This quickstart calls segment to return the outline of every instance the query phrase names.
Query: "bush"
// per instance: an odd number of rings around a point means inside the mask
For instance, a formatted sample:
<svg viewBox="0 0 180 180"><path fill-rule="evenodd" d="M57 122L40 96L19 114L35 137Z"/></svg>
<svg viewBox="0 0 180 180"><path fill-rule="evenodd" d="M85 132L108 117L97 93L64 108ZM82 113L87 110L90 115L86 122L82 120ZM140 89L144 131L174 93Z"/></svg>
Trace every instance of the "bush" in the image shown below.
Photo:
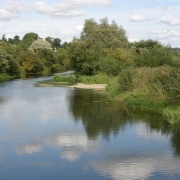
<svg viewBox="0 0 180 180"><path fill-rule="evenodd" d="M172 52L170 49L171 48L163 47L156 46L154 47L149 49L145 48L141 49L139 54L136 55L134 60L136 64L138 67L143 66L153 67L162 66L166 64L167 65L171 65L172 57L173 59Z"/></svg>
<svg viewBox="0 0 180 180"><path fill-rule="evenodd" d="M165 79L163 83L164 83L165 88L168 95L168 103L171 104L178 104L176 105L180 104L180 69L178 68L172 68L172 69L167 79Z"/></svg>
<svg viewBox="0 0 180 180"><path fill-rule="evenodd" d="M67 76L55 75L53 79L54 82L62 82L71 83L75 83L76 82L76 78L75 80L74 76Z"/></svg>
<svg viewBox="0 0 180 180"><path fill-rule="evenodd" d="M77 81L82 83L89 84L108 84L111 80L112 78L109 76L105 74L96 74L98 75L90 76L80 76Z"/></svg>
<svg viewBox="0 0 180 180"><path fill-rule="evenodd" d="M164 103L163 101L158 99L155 101L153 101L151 94L144 93L141 91L134 91L130 93L124 98L124 103L128 106L130 106L132 108L136 108L146 110L157 111L161 111L164 107Z"/></svg>
<svg viewBox="0 0 180 180"><path fill-rule="evenodd" d="M180 107L179 107L175 109L173 108L165 108L162 113L163 113L163 114L166 118L169 123L171 124L175 124L180 123Z"/></svg>
<svg viewBox="0 0 180 180"><path fill-rule="evenodd" d="M136 71L133 67L129 67L129 68L124 69L119 75L117 79L119 86L119 90L120 92L124 92L133 90L134 86L133 81L133 76L135 75Z"/></svg>
<svg viewBox="0 0 180 180"><path fill-rule="evenodd" d="M5 81L10 79L12 78L8 75L3 73L4 74L0 74L0 81Z"/></svg>
<svg viewBox="0 0 180 180"><path fill-rule="evenodd" d="M120 93L119 90L119 86L117 78L113 78L108 84L107 88L106 86L106 91L110 93L111 95L116 96Z"/></svg>

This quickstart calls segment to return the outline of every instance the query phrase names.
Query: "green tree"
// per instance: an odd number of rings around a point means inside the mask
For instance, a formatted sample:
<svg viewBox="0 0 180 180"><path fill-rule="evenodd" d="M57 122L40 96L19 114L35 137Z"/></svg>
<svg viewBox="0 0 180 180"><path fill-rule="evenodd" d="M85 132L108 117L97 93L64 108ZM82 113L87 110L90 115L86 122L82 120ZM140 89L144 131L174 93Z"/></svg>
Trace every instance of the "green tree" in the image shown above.
<svg viewBox="0 0 180 180"><path fill-rule="evenodd" d="M3 41L7 41L7 37L6 39L5 34L3 34L2 39Z"/></svg>
<svg viewBox="0 0 180 180"><path fill-rule="evenodd" d="M107 49L106 48L105 55L100 59L99 66L100 71L109 75L115 76L119 75L120 72L125 68L133 64L133 55L130 49L116 48L118 49L109 49L111 48Z"/></svg>
<svg viewBox="0 0 180 180"><path fill-rule="evenodd" d="M23 50L27 50L32 43L33 42L37 40L39 36L38 35L38 34L31 32L33 33L29 33L25 34L20 44L20 46Z"/></svg>
<svg viewBox="0 0 180 180"><path fill-rule="evenodd" d="M130 43L130 46L134 48L136 52L136 53L140 54L140 52L143 48L147 49L151 49L155 47L159 47L157 48L163 47L160 43L160 42L152 40L153 39L150 39L146 40L142 40L138 42L136 42Z"/></svg>
<svg viewBox="0 0 180 180"><path fill-rule="evenodd" d="M34 53L30 51L21 51L21 52L17 58L17 60L22 68L23 68L27 75L28 74L41 74L41 73L44 69L44 65L40 58Z"/></svg>
<svg viewBox="0 0 180 180"><path fill-rule="evenodd" d="M53 49L54 50L59 48L60 46L61 48L61 39L57 38L49 37L49 36L45 38L46 41L50 43Z"/></svg>
<svg viewBox="0 0 180 180"><path fill-rule="evenodd" d="M99 61L104 54L104 51L108 48L116 49L117 48L128 48L128 42L125 30L121 27L123 26L119 26L113 21L110 25L108 22L108 18L103 18L105 19L101 19L99 24L93 19L89 19L85 21L83 30L81 34L79 39L75 38L74 38L72 43L70 43L69 48L68 48L72 64L72 66L76 71L77 72L82 74L91 75L96 74L99 70Z"/></svg>
<svg viewBox="0 0 180 180"><path fill-rule="evenodd" d="M20 37L18 35L14 36L14 37L13 41L14 39L14 44L17 45L21 42Z"/></svg>
<svg viewBox="0 0 180 180"><path fill-rule="evenodd" d="M43 49L47 49L52 50L51 44L48 42L42 39L38 39L33 42L32 43L28 49L34 52L36 52Z"/></svg>
<svg viewBox="0 0 180 180"><path fill-rule="evenodd" d="M8 72L10 68L9 61L11 60L12 56L8 54L3 50L0 50L0 73L8 73Z"/></svg>
<svg viewBox="0 0 180 180"><path fill-rule="evenodd" d="M47 49L42 49L38 51L36 52L38 53L36 53L39 58L40 60L41 58L41 60L48 69L49 67L50 72L51 72L55 71L53 69L53 64L57 64L57 60L53 52L51 51L53 50Z"/></svg>
<svg viewBox="0 0 180 180"><path fill-rule="evenodd" d="M69 55L67 50L63 48L59 48L59 50L58 48L55 54L57 61L57 71L60 70L58 71L65 70L70 70L71 68L70 60Z"/></svg>
<svg viewBox="0 0 180 180"><path fill-rule="evenodd" d="M172 64L172 58L173 58L171 49L168 47L161 47L157 45L155 45L155 46L149 49L148 48L144 48L140 49L140 50L139 54L136 55L134 59L136 65L139 66L144 66L155 67L165 65L165 64L170 65Z"/></svg>

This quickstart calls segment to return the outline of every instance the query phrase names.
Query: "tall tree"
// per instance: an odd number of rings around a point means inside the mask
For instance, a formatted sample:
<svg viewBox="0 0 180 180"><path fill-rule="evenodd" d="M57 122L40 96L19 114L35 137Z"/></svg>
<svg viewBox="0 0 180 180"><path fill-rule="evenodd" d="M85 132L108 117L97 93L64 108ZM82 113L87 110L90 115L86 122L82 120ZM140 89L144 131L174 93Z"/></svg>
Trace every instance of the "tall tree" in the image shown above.
<svg viewBox="0 0 180 180"><path fill-rule="evenodd" d="M82 74L91 75L95 74L99 69L99 61L104 54L104 51L108 48L116 49L119 48L128 48L128 41L126 35L126 33L122 26L119 26L113 21L110 25L107 18L103 18L105 19L101 19L99 24L93 19L89 19L85 21L83 30L81 34L79 39L75 37L73 41L70 45L69 51L73 68L78 72Z"/></svg>
<svg viewBox="0 0 180 180"><path fill-rule="evenodd" d="M16 45L20 43L21 41L19 36L17 35L15 36L14 37L14 44L16 44Z"/></svg>
<svg viewBox="0 0 180 180"><path fill-rule="evenodd" d="M2 39L3 41L7 41L7 37L6 39L5 34L3 34Z"/></svg>
<svg viewBox="0 0 180 180"><path fill-rule="evenodd" d="M61 39L57 38L49 37L49 36L45 38L46 41L50 43L53 49L54 50L59 48L60 46L61 48Z"/></svg>
<svg viewBox="0 0 180 180"><path fill-rule="evenodd" d="M38 37L38 34L31 32L33 33L29 33L25 34L25 35L22 40L20 45L22 49L27 50L32 43L33 42L38 39L39 35Z"/></svg>

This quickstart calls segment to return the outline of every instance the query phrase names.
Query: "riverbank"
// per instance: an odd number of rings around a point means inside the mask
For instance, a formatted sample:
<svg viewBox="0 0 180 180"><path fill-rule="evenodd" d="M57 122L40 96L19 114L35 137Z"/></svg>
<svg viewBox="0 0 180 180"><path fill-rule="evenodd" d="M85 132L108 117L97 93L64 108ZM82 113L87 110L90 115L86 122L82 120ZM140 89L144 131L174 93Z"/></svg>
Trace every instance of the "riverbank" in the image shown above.
<svg viewBox="0 0 180 180"><path fill-rule="evenodd" d="M89 89L101 91L105 91L105 89L107 86L107 84L89 84L81 83L77 83L77 84L69 86L66 87L72 88L87 89Z"/></svg>
<svg viewBox="0 0 180 180"><path fill-rule="evenodd" d="M71 88L73 88L99 90L105 93L119 101L123 103L127 107L132 110L143 111L154 113L162 114L167 121L171 124L176 125L180 123L180 115L179 110L180 108L178 103L178 96L175 101L174 97L176 97L177 93L175 87L178 85L174 84L174 79L168 74L169 67L164 67L154 68L141 68L136 70L134 69L132 77L128 74L132 73L128 68L128 72L123 75L116 77L109 76L105 74L99 74L92 76L77 76L79 77L71 76L55 76L50 84L51 87L53 83L56 86L65 86ZM150 73L147 73L148 76L144 76L142 71L144 69ZM162 78L167 75L166 79ZM159 78L159 73L162 77ZM168 71L165 75L163 73Z"/></svg>

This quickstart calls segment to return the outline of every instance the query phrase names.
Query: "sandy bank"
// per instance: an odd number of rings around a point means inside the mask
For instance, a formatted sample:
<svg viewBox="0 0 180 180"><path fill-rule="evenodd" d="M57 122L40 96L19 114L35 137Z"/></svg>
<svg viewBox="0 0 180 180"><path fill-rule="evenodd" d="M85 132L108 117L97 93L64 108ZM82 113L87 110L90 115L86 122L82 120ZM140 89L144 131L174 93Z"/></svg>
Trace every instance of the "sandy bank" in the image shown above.
<svg viewBox="0 0 180 180"><path fill-rule="evenodd" d="M108 84L90 84L78 83L75 85L69 86L67 87L73 88L88 89L101 90L105 90L105 89L107 85Z"/></svg>

